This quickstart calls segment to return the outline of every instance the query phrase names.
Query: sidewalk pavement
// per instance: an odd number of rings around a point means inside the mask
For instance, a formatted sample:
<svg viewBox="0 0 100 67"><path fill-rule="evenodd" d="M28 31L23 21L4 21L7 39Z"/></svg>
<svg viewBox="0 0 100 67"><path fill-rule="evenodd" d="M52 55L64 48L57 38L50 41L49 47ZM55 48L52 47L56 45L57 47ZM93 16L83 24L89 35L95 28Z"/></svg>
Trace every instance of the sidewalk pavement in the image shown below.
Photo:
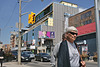
<svg viewBox="0 0 100 67"><path fill-rule="evenodd" d="M5 62L3 63L3 67L29 67L31 66L27 66L27 65L22 63L20 66L18 63L18 62L13 61L15 62L11 61L13 62ZM97 64L97 62L91 61L85 61L86 63L90 63Z"/></svg>
<svg viewBox="0 0 100 67"><path fill-rule="evenodd" d="M30 67L28 66L23 64L19 65L18 62L4 62L3 65L3 67Z"/></svg>
<svg viewBox="0 0 100 67"><path fill-rule="evenodd" d="M92 63L97 64L97 62L92 61L94 60L91 60L87 61L84 62L88 63Z"/></svg>

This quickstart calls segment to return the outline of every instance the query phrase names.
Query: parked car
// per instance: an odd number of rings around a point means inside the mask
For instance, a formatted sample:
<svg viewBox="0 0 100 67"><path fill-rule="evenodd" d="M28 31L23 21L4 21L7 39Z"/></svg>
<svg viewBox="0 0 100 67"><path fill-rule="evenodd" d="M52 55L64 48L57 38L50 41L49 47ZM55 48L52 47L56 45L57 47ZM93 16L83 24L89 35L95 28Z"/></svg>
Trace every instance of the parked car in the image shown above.
<svg viewBox="0 0 100 67"><path fill-rule="evenodd" d="M18 52L16 51L11 51L12 55L12 58L15 59L16 59L17 55L18 57Z"/></svg>
<svg viewBox="0 0 100 67"><path fill-rule="evenodd" d="M29 55L25 53L21 52L21 62L28 61L26 62L31 62L31 59ZM17 62L18 60L18 55L16 60Z"/></svg>
<svg viewBox="0 0 100 67"><path fill-rule="evenodd" d="M37 61L38 60L42 62L45 61L50 61L51 56L49 54L45 53L39 53L35 55L35 60Z"/></svg>
<svg viewBox="0 0 100 67"><path fill-rule="evenodd" d="M35 55L30 51L23 51L22 53L30 56L29 57L29 58L34 59L35 57Z"/></svg>
<svg viewBox="0 0 100 67"><path fill-rule="evenodd" d="M21 61L24 62L22 61L27 61L31 62L31 60L30 55L29 55L26 53L22 52L21 55Z"/></svg>

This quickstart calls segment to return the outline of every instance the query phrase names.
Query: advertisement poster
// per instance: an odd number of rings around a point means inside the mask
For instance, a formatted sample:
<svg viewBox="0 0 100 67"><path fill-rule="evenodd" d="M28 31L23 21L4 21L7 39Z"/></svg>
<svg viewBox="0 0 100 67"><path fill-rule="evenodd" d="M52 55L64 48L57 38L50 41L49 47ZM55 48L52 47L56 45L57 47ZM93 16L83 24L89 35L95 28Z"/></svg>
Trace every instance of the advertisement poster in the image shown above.
<svg viewBox="0 0 100 67"><path fill-rule="evenodd" d="M48 26L53 26L53 18L48 18Z"/></svg>
<svg viewBox="0 0 100 67"><path fill-rule="evenodd" d="M55 38L55 32L45 31L39 31L39 38Z"/></svg>

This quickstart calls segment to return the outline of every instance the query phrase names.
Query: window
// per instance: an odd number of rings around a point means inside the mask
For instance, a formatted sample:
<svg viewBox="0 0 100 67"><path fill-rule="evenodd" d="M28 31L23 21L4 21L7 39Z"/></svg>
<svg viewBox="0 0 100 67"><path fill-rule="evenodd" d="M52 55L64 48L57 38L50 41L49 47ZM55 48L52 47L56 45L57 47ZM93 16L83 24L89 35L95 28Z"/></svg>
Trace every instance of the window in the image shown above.
<svg viewBox="0 0 100 67"><path fill-rule="evenodd" d="M91 18L90 20L88 20L84 22L81 23L81 26L92 23L92 22Z"/></svg>
<svg viewBox="0 0 100 67"><path fill-rule="evenodd" d="M51 5L48 7L38 15L36 17L36 22L42 18L48 13L52 11L52 5Z"/></svg>
<svg viewBox="0 0 100 67"><path fill-rule="evenodd" d="M81 22L81 26L85 25L83 24L85 23Z"/></svg>
<svg viewBox="0 0 100 67"><path fill-rule="evenodd" d="M91 11L88 12L81 15L81 20L85 19L86 18L91 16Z"/></svg>
<svg viewBox="0 0 100 67"><path fill-rule="evenodd" d="M90 18L89 23L92 23L92 19L91 20Z"/></svg>

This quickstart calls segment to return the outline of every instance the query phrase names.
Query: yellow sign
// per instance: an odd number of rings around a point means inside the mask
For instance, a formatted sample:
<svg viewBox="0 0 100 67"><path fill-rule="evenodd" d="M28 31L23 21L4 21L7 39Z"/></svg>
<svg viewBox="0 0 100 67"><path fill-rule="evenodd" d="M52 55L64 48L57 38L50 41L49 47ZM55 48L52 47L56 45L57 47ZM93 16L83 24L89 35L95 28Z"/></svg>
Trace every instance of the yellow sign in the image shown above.
<svg viewBox="0 0 100 67"><path fill-rule="evenodd" d="M53 18L48 18L48 26L53 26Z"/></svg>
<svg viewBox="0 0 100 67"><path fill-rule="evenodd" d="M29 24L34 24L35 22L35 17L36 19L35 13L31 12L31 14L29 14L28 21Z"/></svg>

